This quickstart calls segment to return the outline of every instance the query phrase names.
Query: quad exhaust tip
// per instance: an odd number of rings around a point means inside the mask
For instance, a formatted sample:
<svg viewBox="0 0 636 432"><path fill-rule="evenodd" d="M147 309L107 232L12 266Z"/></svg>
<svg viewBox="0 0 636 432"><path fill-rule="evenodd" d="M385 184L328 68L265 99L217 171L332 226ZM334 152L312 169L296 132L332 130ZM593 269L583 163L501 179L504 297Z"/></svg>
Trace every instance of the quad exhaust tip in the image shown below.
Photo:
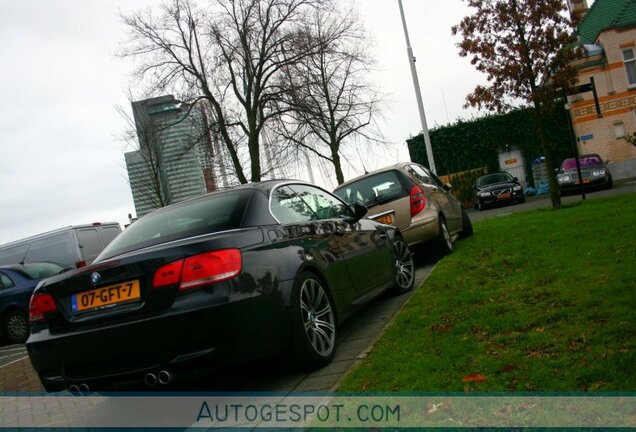
<svg viewBox="0 0 636 432"><path fill-rule="evenodd" d="M151 387L156 385L157 383L157 378L155 374L151 373L147 373L144 377L144 382L146 386Z"/></svg>
<svg viewBox="0 0 636 432"><path fill-rule="evenodd" d="M172 380L172 376L170 372L165 370L163 370L158 373L157 377L160 384L165 385L171 382Z"/></svg>
<svg viewBox="0 0 636 432"><path fill-rule="evenodd" d="M88 385L84 383L82 383L78 385L72 384L74 385L70 385L68 389L71 394L76 395L86 395L90 393L90 389Z"/></svg>
<svg viewBox="0 0 636 432"><path fill-rule="evenodd" d="M144 382L147 387L152 387L158 384L165 385L171 382L173 378L172 374L166 370L160 370L157 374L151 373L147 373L144 377Z"/></svg>

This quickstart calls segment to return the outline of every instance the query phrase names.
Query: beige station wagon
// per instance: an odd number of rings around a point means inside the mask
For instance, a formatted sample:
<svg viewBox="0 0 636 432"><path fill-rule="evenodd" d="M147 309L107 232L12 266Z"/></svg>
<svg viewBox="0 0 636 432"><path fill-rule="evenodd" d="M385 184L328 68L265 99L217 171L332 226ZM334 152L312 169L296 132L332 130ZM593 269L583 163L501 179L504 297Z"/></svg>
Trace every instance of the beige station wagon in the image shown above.
<svg viewBox="0 0 636 432"><path fill-rule="evenodd" d="M369 209L368 218L399 228L409 246L414 246L431 240L442 254L449 253L453 251L453 241L457 238L471 235L473 231L470 219L462 205L450 192L451 186L441 182L437 176L419 164L407 162L377 170L344 183L335 189L334 193L348 203L360 202Z"/></svg>

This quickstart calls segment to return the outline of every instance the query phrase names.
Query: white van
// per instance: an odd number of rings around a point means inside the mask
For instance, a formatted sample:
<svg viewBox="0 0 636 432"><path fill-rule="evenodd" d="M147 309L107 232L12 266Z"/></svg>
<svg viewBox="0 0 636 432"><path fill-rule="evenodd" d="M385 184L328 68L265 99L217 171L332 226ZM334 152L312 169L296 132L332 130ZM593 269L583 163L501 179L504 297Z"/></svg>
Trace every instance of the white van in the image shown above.
<svg viewBox="0 0 636 432"><path fill-rule="evenodd" d="M78 268L90 264L97 256L121 231L120 225L115 222L69 226L8 243L0 246L0 264L16 264L34 262L53 262L66 267Z"/></svg>

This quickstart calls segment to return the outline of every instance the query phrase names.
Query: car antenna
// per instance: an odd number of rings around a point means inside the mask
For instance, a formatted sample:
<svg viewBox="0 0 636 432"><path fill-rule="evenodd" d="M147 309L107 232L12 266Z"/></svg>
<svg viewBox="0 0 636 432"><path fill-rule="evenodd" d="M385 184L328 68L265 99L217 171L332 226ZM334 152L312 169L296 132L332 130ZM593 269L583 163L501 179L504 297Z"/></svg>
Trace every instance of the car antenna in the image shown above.
<svg viewBox="0 0 636 432"><path fill-rule="evenodd" d="M31 244L29 243L25 252L22 258L19 263L20 265L24 265L24 260L25 262L26 256L27 256L30 249Z"/></svg>
<svg viewBox="0 0 636 432"><path fill-rule="evenodd" d="M363 163L362 157L360 153L359 148L356 148L357 151L360 159L360 163L362 164L364 172L365 175L369 173L365 166L364 161Z"/></svg>

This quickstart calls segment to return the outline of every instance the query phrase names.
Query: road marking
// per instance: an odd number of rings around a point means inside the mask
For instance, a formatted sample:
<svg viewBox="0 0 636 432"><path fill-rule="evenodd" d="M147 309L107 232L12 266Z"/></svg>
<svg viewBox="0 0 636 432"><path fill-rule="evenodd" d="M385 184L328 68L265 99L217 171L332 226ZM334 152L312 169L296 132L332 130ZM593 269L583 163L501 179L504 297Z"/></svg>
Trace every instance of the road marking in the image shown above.
<svg viewBox="0 0 636 432"><path fill-rule="evenodd" d="M25 356L19 359L14 360L6 364L0 365L0 368L2 368L10 365L20 361L26 358L28 358L28 355Z"/></svg>
<svg viewBox="0 0 636 432"><path fill-rule="evenodd" d="M0 357L0 360L11 357L27 354L24 352L20 352L18 353L11 354L4 356Z"/></svg>

